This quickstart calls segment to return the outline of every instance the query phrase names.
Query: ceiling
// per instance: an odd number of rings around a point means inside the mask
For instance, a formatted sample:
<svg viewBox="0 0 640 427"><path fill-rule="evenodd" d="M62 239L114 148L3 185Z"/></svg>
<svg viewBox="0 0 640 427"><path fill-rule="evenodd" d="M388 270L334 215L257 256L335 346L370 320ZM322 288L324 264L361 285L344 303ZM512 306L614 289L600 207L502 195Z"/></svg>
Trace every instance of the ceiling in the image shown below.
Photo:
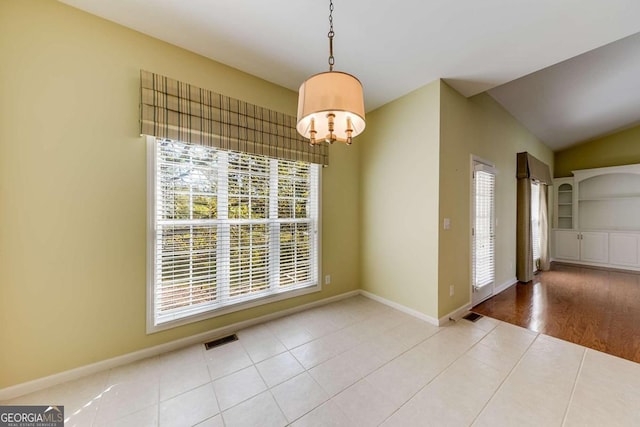
<svg viewBox="0 0 640 427"><path fill-rule="evenodd" d="M551 97L540 94L539 89L548 79L532 73L639 32L640 1L634 0L457 0L399 0L384 2L376 0L334 0L334 52L337 70L348 72L358 77L364 85L366 107L369 111L439 78L443 78L466 97L495 88L489 92L535 134L555 149L629 125L620 122L640 119L637 106L640 91L635 90L635 112L612 105L626 86L621 82L613 94L579 86L575 73L590 73L594 63L587 60L570 71L547 70L554 88L568 86L574 87L576 101L569 104L554 90ZM327 70L328 1L314 0L100 0L60 0L65 3L294 90L310 75ZM603 112L592 106L609 103L608 114L621 120L576 120ZM611 80L619 77L615 67L599 64L604 77ZM586 77L579 80L592 86L593 80ZM573 115L559 114L571 106ZM584 104L590 108L586 113L579 112ZM627 84L638 84L633 78Z"/></svg>
<svg viewBox="0 0 640 427"><path fill-rule="evenodd" d="M533 133L555 150L565 148L579 141L583 141L631 126L640 124L640 33L631 36L565 61L493 89L488 92Z"/></svg>

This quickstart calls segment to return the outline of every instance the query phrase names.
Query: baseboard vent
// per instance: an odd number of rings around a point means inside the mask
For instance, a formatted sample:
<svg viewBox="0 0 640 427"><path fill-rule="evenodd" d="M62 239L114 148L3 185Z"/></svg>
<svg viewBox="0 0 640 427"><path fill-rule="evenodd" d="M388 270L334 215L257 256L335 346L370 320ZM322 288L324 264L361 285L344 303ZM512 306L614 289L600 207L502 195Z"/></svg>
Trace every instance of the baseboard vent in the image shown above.
<svg viewBox="0 0 640 427"><path fill-rule="evenodd" d="M205 349L209 350L216 347L238 340L238 338L236 334L232 334L224 337L219 338L215 340L204 343Z"/></svg>
<svg viewBox="0 0 640 427"><path fill-rule="evenodd" d="M484 316L481 315L476 313L471 312L464 316L463 315L463 319L473 322L475 322Z"/></svg>

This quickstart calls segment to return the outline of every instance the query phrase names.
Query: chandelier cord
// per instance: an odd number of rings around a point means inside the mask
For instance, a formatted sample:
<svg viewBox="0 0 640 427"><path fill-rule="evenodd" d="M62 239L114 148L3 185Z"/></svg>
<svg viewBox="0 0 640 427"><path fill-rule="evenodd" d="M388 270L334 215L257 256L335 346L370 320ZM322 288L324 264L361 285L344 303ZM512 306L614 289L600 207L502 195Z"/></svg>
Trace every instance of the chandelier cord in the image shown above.
<svg viewBox="0 0 640 427"><path fill-rule="evenodd" d="M334 8L332 0L330 0L329 12L329 22L330 26L328 34L329 42L329 56L328 61L329 67L329 71L333 71L334 66L335 62L335 59L333 55L333 39L335 34L333 28L333 19L332 15Z"/></svg>

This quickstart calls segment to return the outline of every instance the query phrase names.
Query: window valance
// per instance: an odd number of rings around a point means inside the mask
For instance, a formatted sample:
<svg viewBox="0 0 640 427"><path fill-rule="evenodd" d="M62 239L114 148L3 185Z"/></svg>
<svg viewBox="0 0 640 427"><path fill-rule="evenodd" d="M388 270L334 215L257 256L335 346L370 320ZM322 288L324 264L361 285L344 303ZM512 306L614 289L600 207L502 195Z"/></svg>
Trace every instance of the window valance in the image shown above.
<svg viewBox="0 0 640 427"><path fill-rule="evenodd" d="M147 71L141 70L141 101L140 112L141 134L228 150L292 160L328 165L328 149L326 145L310 146L307 140L297 133L295 117L261 107Z"/></svg>
<svg viewBox="0 0 640 427"><path fill-rule="evenodd" d="M546 185L552 185L552 181L550 171L548 165L533 156L527 152L517 153L517 178L519 179L528 178L537 181Z"/></svg>

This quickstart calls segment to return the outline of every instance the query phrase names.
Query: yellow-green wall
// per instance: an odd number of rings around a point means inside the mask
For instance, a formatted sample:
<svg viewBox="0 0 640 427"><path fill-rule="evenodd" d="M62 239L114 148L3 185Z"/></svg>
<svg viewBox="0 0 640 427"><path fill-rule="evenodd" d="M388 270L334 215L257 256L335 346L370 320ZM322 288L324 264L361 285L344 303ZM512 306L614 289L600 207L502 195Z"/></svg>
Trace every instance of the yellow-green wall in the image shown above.
<svg viewBox="0 0 640 427"><path fill-rule="evenodd" d="M535 137L493 99L485 93L467 99L443 82L440 91L440 107L439 223L441 227L445 218L451 218L451 229L440 231L438 266L438 316L441 317L470 302L471 274L471 227L470 214L471 192L471 156L475 155L494 164L498 171L496 179L496 284L500 285L515 278L516 224L516 153L526 151L547 164L553 170L553 152ZM451 297L448 288L454 284L455 293Z"/></svg>
<svg viewBox="0 0 640 427"><path fill-rule="evenodd" d="M332 275L332 283L320 292L243 311L150 335L145 334L146 148L138 128L139 69L146 69L275 110L295 115L296 93L51 0L1 1L0 8L0 383L1 388L181 338L246 319L359 288L359 141L350 147L331 146L330 166L323 171L323 272Z"/></svg>
<svg viewBox="0 0 640 427"><path fill-rule="evenodd" d="M437 319L446 315L470 302L471 278L470 240L471 156L475 155L494 164L498 170L496 185L496 283L500 285L515 278L516 218L516 152L527 151L553 168L553 153L486 93L467 99L443 82L435 81L370 113L367 132L362 136L361 165L361 281L363 289ZM451 226L447 231L442 228L444 218L450 218ZM449 286L454 285L454 295L450 297Z"/></svg>
<svg viewBox="0 0 640 427"><path fill-rule="evenodd" d="M610 135L583 143L555 153L555 162L554 177L560 177L572 176L571 171L575 170L640 163L640 125L632 128Z"/></svg>
<svg viewBox="0 0 640 427"><path fill-rule="evenodd" d="M145 69L272 109L295 114L296 93L221 64L61 4L49 0L0 1L0 267L0 388L12 385L192 335L251 318L360 288L438 319L470 301L470 158L472 153L497 165L497 284L515 277L515 153L526 150L553 167L553 153L486 94L467 99L437 80L368 114L366 131L350 148L338 144L330 147L330 167L323 169L323 274L332 274L332 283L320 292L258 307L149 335L145 334L146 154L144 139L138 135L139 69ZM451 218L451 230L440 229L444 218ZM455 297L449 297L449 285L455 285Z"/></svg>
<svg viewBox="0 0 640 427"><path fill-rule="evenodd" d="M439 111L440 83L435 81L368 114L366 132L360 137L361 151L361 281L363 289L432 317L437 317L438 249L438 227Z"/></svg>

